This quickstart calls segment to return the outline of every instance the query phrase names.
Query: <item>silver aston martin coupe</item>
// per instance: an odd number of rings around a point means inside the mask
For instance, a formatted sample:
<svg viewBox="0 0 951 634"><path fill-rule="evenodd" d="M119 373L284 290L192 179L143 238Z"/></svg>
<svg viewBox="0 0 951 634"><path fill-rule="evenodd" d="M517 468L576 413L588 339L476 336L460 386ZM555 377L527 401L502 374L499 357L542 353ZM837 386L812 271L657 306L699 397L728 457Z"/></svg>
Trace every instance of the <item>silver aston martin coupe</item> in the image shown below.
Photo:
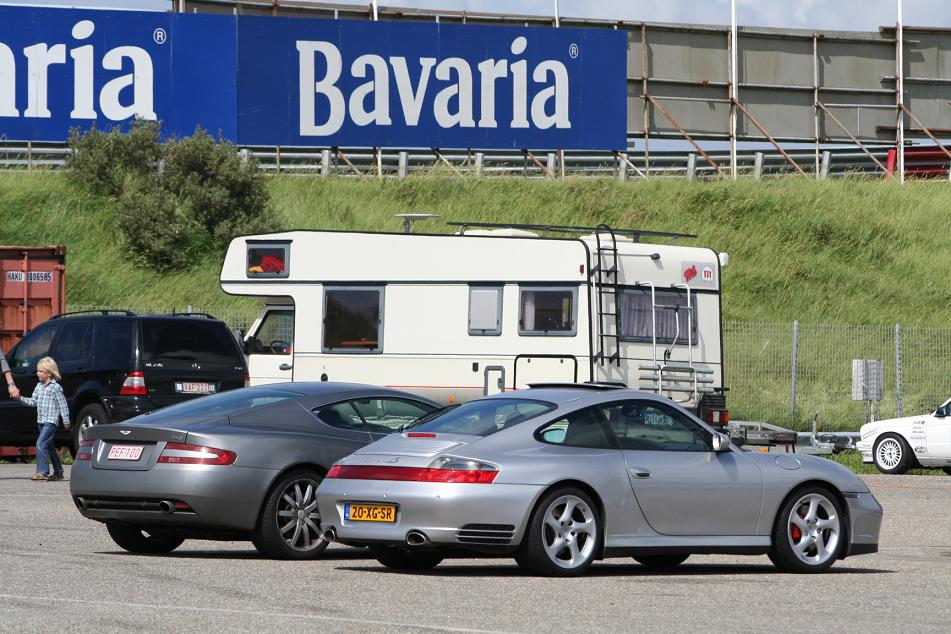
<svg viewBox="0 0 951 634"><path fill-rule="evenodd" d="M747 452L670 400L621 387L543 386L495 395L447 410L400 432L383 438L336 462L317 490L324 539L369 546L382 565L398 569L429 569L448 556L510 555L529 573L554 576L580 575L601 558L629 556L651 568L675 567L693 554L727 553L768 556L780 570L803 573L824 571L838 559L877 551L883 509L863 481L845 467L823 458L793 454Z"/></svg>

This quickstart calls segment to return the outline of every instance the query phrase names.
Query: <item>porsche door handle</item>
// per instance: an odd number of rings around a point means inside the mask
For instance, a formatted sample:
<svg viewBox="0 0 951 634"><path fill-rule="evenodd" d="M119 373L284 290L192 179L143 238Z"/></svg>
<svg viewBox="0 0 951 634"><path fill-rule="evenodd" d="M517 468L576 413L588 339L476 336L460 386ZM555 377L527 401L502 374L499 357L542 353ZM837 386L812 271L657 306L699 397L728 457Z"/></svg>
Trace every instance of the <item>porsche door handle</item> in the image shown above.
<svg viewBox="0 0 951 634"><path fill-rule="evenodd" d="M651 478L651 473L648 469L635 467L629 469L630 473L637 478L642 479Z"/></svg>

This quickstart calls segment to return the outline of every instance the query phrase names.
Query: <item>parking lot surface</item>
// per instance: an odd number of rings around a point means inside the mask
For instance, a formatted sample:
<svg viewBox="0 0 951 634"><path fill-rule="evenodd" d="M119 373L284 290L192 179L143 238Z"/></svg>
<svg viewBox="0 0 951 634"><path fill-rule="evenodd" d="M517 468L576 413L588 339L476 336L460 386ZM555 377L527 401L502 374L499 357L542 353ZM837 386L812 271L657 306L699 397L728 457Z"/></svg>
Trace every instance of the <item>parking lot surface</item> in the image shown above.
<svg viewBox="0 0 951 634"><path fill-rule="evenodd" d="M843 560L823 575L789 575L776 572L766 557L694 556L673 573L650 573L630 559L611 559L595 565L587 576L575 579L526 578L510 559L447 560L430 572L408 574L385 570L363 550L332 545L317 562L290 562L262 559L250 543L189 541L167 556L133 556L114 546L103 525L82 518L70 500L67 482L30 482L33 465L0 465L0 630L5 631L265 631L288 630L358 632L718 631L745 632L777 631L948 632L951 617L951 477L864 476L885 509L880 553Z"/></svg>

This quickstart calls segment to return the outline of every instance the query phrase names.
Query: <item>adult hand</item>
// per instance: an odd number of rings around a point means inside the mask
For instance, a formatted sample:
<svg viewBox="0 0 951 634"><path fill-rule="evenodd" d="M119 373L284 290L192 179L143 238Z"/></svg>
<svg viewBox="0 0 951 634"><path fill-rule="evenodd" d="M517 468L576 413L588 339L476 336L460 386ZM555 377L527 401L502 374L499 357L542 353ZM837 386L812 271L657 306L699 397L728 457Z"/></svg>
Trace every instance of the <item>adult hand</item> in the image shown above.
<svg viewBox="0 0 951 634"><path fill-rule="evenodd" d="M8 384L8 393L11 399L19 400L20 396L20 392L15 384L11 383L12 384Z"/></svg>

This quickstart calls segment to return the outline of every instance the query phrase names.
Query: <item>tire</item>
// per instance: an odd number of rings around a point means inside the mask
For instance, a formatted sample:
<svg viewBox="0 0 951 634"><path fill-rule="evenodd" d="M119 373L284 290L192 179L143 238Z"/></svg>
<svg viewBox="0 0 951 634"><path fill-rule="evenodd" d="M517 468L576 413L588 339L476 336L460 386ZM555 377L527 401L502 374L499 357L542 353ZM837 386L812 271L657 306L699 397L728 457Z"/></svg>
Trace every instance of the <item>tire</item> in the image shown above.
<svg viewBox="0 0 951 634"><path fill-rule="evenodd" d="M429 570L437 566L444 558L441 554L431 551L412 550L403 548L384 546L371 546L370 551L380 564L390 569L409 571L420 571Z"/></svg>
<svg viewBox="0 0 951 634"><path fill-rule="evenodd" d="M634 560L643 565L653 570L669 570L676 567L688 559L689 554L666 554L662 555L649 555L635 556Z"/></svg>
<svg viewBox="0 0 951 634"><path fill-rule="evenodd" d="M523 541L516 555L516 560L520 568L530 573L542 576L561 577L577 576L585 573L601 552L602 530L597 508L586 492L572 487L562 487L551 491L542 497L531 515Z"/></svg>
<svg viewBox="0 0 951 634"><path fill-rule="evenodd" d="M902 436L892 433L888 433L880 436L876 441L873 447L873 460L876 467L881 473L897 475L905 473L916 465L916 460L909 445Z"/></svg>
<svg viewBox="0 0 951 634"><path fill-rule="evenodd" d="M837 560L846 547L847 541L846 521L841 507L836 497L827 488L816 485L807 485L792 492L783 503L775 520L769 557L776 567L784 572L799 573L816 573L825 571Z"/></svg>
<svg viewBox="0 0 951 634"><path fill-rule="evenodd" d="M81 408L76 416L72 426L73 448L74 452L78 452L79 448L80 442L85 439L85 434L88 429L94 426L110 422L108 415L103 407L97 403L90 403Z"/></svg>
<svg viewBox="0 0 951 634"><path fill-rule="evenodd" d="M107 521L106 526L110 536L117 545L129 552L139 554L166 554L174 550L183 543L184 538L178 536L174 532L122 524Z"/></svg>
<svg viewBox="0 0 951 634"><path fill-rule="evenodd" d="M311 469L290 471L280 477L272 487L265 500L260 514L258 524L252 536L252 541L260 554L277 559L305 560L314 558L330 544L321 537L320 517L317 505L316 490L323 478L323 474Z"/></svg>

